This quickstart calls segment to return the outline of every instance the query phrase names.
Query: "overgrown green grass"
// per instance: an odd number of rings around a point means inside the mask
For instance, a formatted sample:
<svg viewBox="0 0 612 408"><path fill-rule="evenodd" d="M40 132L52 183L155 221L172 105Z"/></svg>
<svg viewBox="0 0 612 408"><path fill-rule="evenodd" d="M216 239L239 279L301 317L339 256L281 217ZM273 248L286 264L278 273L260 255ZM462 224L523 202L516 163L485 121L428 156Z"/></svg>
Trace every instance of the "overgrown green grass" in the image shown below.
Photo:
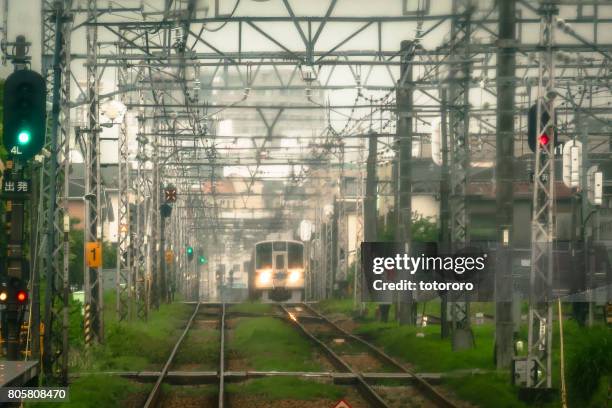
<svg viewBox="0 0 612 408"><path fill-rule="evenodd" d="M175 342L191 312L192 307L184 304L174 303L161 305L159 310L152 311L147 321L118 322L111 314L105 314L106 320L106 330L104 344L93 348L90 352L77 349L72 351L72 356L79 356L71 362L75 371L103 371L107 370L134 371L159 368L166 360Z"/></svg>
<svg viewBox="0 0 612 408"><path fill-rule="evenodd" d="M313 357L314 350L309 341L300 335L298 331L279 319L268 317L259 317L255 318L239 318L230 341L228 350L241 358L246 359L249 365L256 370L305 371L320 371L322 367Z"/></svg>
<svg viewBox="0 0 612 408"><path fill-rule="evenodd" d="M258 314L264 314L273 312L273 305L269 303L253 302L247 302L243 303L230 305L228 310L231 312L241 313Z"/></svg>
<svg viewBox="0 0 612 408"><path fill-rule="evenodd" d="M116 376L94 375L77 378L70 386L69 397L69 402L57 403L27 403L25 407L66 408L113 408L126 406L126 400L131 395L137 393L147 393L151 388L151 384L142 384L130 381Z"/></svg>
<svg viewBox="0 0 612 408"><path fill-rule="evenodd" d="M581 406L598 407L602 406L607 397L608 388L612 386L612 329L603 326L586 329L582 329L577 333L570 325L570 330L566 333L568 345L567 371L568 393L570 400L574 406Z"/></svg>
<svg viewBox="0 0 612 408"><path fill-rule="evenodd" d="M356 333L374 341L392 355L397 356L413 365L418 372L443 372L469 368L494 369L493 360L493 335L494 327L491 325L473 326L476 347L472 349L454 352L453 353L449 339L441 339L439 333L439 326L418 327L400 326L395 323L366 323L356 329ZM426 337L416 337L417 332L424 333Z"/></svg>
<svg viewBox="0 0 612 408"><path fill-rule="evenodd" d="M191 328L178 351L174 361L174 365L189 364L197 364L199 370L216 370L219 357L219 333L215 330L211 329Z"/></svg>
<svg viewBox="0 0 612 408"><path fill-rule="evenodd" d="M444 383L461 399L469 401L480 407L511 408L522 408L528 406L517 399L517 389L510 384L509 374L494 373L492 374L480 374L476 375L450 378Z"/></svg>
<svg viewBox="0 0 612 408"><path fill-rule="evenodd" d="M288 399L304 400L323 399L328 399L337 400L345 396L342 387L332 384L324 383L292 377L268 377L251 380L241 383L233 383L227 385L228 392L236 394L259 395L269 400Z"/></svg>

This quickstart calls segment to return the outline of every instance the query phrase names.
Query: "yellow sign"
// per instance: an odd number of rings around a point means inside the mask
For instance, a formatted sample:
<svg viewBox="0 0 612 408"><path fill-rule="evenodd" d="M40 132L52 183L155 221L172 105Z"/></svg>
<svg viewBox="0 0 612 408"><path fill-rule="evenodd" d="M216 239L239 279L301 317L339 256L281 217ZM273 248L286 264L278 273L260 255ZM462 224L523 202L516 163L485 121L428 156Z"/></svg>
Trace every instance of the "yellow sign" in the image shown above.
<svg viewBox="0 0 612 408"><path fill-rule="evenodd" d="M172 250L166 250L165 255L165 259L167 264L171 264L174 258L174 255Z"/></svg>
<svg viewBox="0 0 612 408"><path fill-rule="evenodd" d="M87 242L85 248L85 254L88 267L93 268L99 268L102 263L102 248L100 242Z"/></svg>

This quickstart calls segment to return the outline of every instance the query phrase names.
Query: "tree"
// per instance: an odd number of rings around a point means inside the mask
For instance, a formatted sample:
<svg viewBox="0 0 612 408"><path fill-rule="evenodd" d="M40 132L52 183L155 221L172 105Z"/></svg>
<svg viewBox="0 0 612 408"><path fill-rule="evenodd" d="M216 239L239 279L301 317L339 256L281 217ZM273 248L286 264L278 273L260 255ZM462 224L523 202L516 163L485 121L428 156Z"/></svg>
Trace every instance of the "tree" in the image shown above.
<svg viewBox="0 0 612 408"><path fill-rule="evenodd" d="M437 223L433 217L426 217L413 211L412 217L411 236L413 241L418 242L436 242L438 239L438 227ZM386 226L379 222L378 232L379 230L378 240L382 242L394 242L396 239L395 235L396 233L396 223L387 223ZM394 214L390 212L389 217L394 220Z"/></svg>

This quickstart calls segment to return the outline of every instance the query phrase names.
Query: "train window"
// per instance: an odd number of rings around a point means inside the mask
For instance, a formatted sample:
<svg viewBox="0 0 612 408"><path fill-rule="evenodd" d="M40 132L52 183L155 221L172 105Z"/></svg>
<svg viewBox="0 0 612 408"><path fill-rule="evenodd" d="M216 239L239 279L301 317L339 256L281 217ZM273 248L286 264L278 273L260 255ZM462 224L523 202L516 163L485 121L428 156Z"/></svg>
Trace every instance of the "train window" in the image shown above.
<svg viewBox="0 0 612 408"><path fill-rule="evenodd" d="M263 243L256 246L256 269L272 268L272 243Z"/></svg>
<svg viewBox="0 0 612 408"><path fill-rule="evenodd" d="M284 269L285 267L285 259L284 254L278 254L277 256L276 254L275 265L276 269Z"/></svg>
<svg viewBox="0 0 612 408"><path fill-rule="evenodd" d="M288 243L288 267L292 269L295 268L303 268L303 252L304 248L302 244L294 243Z"/></svg>
<svg viewBox="0 0 612 408"><path fill-rule="evenodd" d="M287 243L283 241L279 241L277 242L273 242L273 250L276 251L286 251L286 245Z"/></svg>

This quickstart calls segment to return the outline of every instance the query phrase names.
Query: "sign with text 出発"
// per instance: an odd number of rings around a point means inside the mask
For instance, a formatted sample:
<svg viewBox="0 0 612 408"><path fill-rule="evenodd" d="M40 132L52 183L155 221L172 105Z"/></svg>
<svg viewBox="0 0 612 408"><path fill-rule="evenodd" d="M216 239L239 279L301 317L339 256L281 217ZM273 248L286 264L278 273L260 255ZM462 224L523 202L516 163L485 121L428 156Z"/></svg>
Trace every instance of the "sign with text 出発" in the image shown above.
<svg viewBox="0 0 612 408"><path fill-rule="evenodd" d="M102 250L101 243L98 241L94 242L87 242L85 248L85 254L88 267L93 268L97 268L101 266L102 262Z"/></svg>
<svg viewBox="0 0 612 408"><path fill-rule="evenodd" d="M30 184L28 180L24 180L20 179L16 180L12 179L7 179L5 178L2 182L2 192L3 194L16 196L27 195L30 193Z"/></svg>

